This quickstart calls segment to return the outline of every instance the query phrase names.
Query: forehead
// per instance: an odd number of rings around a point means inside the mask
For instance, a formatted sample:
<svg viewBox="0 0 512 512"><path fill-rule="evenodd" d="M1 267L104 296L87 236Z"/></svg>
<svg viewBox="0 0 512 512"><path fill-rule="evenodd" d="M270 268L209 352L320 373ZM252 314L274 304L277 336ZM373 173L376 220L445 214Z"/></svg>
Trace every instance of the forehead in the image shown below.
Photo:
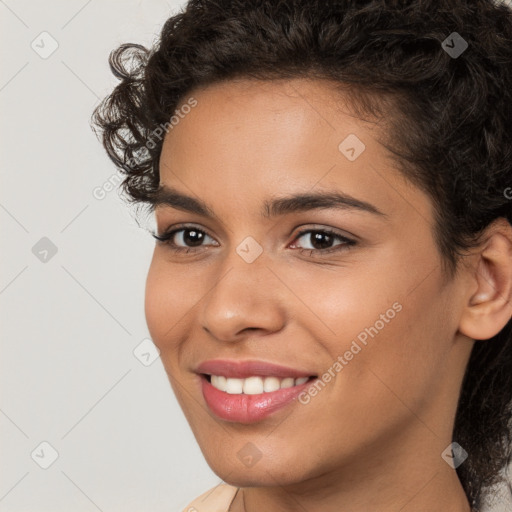
<svg viewBox="0 0 512 512"><path fill-rule="evenodd" d="M241 157L247 166L247 156L277 159L278 155L286 156L292 154L308 160L319 157L312 149L321 147L335 149L334 155L339 156L338 144L349 134L358 134L361 139L377 138L381 133L373 119L367 122L352 113L350 99L336 90L333 84L325 80L300 79L268 81L241 79L234 81L227 81L194 90L178 106L178 112L190 97L194 98L196 106L180 117L179 125L172 127L165 140L163 152L179 151L184 142L195 149L194 154L187 154L186 157L204 156L203 147L207 151L210 159L222 158L223 162ZM216 148L215 154L210 150Z"/></svg>
<svg viewBox="0 0 512 512"><path fill-rule="evenodd" d="M348 97L342 95L330 82L299 79L266 82L253 80L228 81L193 90L182 102L182 106L191 96L197 102L169 132L164 141L160 162L160 177L162 183L203 198L210 203L247 208L250 202L256 211L261 212L261 202L271 196L316 190L337 190L377 205L380 210L389 213L403 206L404 196L419 195L412 199L428 218L429 209L428 200L419 190L407 183L396 169L389 153L380 142L383 133L383 123L378 123L373 119L362 119L354 114Z"/></svg>

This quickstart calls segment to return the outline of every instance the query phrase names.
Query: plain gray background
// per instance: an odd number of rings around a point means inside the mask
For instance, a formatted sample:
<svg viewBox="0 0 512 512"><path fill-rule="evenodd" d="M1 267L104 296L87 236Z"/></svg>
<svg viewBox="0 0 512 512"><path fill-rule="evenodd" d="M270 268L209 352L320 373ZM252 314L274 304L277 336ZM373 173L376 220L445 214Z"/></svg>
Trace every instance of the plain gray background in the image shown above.
<svg viewBox="0 0 512 512"><path fill-rule="evenodd" d="M144 315L144 289L154 241L108 183L118 183L118 174L88 124L93 108L118 83L107 66L108 53L123 42L152 45L166 19L182 6L183 2L159 0L78 0L39 2L23 0L0 1L0 22L2 69L0 80L1 177L0 208L2 239L0 286L2 339L0 424L1 436L0 511L16 512L181 511L193 498L222 481L208 467L173 394L162 365L150 341ZM507 510L503 497L493 510L501 512Z"/></svg>

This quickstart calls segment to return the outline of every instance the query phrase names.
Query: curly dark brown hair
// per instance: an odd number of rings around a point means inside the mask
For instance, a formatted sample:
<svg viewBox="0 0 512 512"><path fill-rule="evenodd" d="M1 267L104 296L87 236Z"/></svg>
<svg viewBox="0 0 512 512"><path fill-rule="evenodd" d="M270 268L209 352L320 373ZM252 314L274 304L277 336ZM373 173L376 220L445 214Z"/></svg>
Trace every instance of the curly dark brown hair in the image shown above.
<svg viewBox="0 0 512 512"><path fill-rule="evenodd" d="M159 186L159 161L164 135L172 127L171 118L195 88L239 77L266 80L305 77L330 80L342 88L361 112L382 118L385 109L390 128L387 146L405 177L428 193L436 208L435 238L449 274L453 276L463 252L478 242L480 233L494 220L502 216L512 223L512 196L505 191L512 185L512 10L503 3L490 0L192 0L165 22L158 40L150 50L138 44L122 44L110 54L110 68L120 82L96 109L92 117L93 129L102 133L102 142L111 160L125 176L121 186L129 202L151 206ZM462 387L452 436L470 455L456 470L473 509L480 510L487 492L498 481L511 453L512 347L512 321L492 340L475 342ZM456 31L468 45L461 55L450 53Z"/></svg>

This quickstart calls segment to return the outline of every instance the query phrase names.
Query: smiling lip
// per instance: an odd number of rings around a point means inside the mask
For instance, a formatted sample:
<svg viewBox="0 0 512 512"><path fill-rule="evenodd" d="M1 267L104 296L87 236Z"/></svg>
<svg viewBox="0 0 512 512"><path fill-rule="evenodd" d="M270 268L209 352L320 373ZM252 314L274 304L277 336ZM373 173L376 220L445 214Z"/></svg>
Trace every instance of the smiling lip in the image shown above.
<svg viewBox="0 0 512 512"><path fill-rule="evenodd" d="M256 394L231 394L215 388L207 379L206 375L220 375L230 378L237 378L241 379L253 376L287 378L316 377L313 373L262 361L209 360L201 363L195 371L200 374L201 388L203 396L208 407L218 418L231 422L246 423L253 423L262 420L282 408L292 403L313 381L312 379L302 384L287 388L282 388L275 391Z"/></svg>
<svg viewBox="0 0 512 512"><path fill-rule="evenodd" d="M198 365L196 369L197 373L213 375L221 375L230 378L247 378L253 376L274 376L280 378L285 378L290 377L295 378L315 376L314 372L309 372L262 361L254 360L242 361L217 359L205 361Z"/></svg>

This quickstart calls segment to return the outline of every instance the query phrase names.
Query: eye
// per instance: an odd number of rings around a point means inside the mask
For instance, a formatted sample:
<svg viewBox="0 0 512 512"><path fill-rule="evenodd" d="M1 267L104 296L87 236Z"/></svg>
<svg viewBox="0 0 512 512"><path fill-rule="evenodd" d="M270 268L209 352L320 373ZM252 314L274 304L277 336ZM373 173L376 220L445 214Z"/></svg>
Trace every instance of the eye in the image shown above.
<svg viewBox="0 0 512 512"><path fill-rule="evenodd" d="M316 255L323 255L348 249L357 242L330 229L307 229L300 232L296 237L290 247L295 248L298 240L303 239L306 245L309 243L310 247L299 247L297 250L302 253L308 252L309 256ZM181 227L176 227L161 235L152 232L153 237L176 253L183 253L187 254L194 253L203 249L205 240L210 239L218 247L218 243L205 231L192 226L188 225Z"/></svg>
<svg viewBox="0 0 512 512"><path fill-rule="evenodd" d="M296 245L295 241L300 240L302 237L305 241L307 246L307 242L311 247L304 247L297 249L302 253L308 251L310 256L318 253L321 255L349 249L349 248L357 243L353 240L348 238L330 229L309 229L307 230L302 230L297 236L292 246ZM333 245L333 244L337 239L340 243Z"/></svg>
<svg viewBox="0 0 512 512"><path fill-rule="evenodd" d="M211 236L204 231L192 226L175 228L161 235L158 235L152 232L152 236L160 242L170 247L170 249L176 252L183 252L190 253L200 250L205 239L209 238L215 242Z"/></svg>

